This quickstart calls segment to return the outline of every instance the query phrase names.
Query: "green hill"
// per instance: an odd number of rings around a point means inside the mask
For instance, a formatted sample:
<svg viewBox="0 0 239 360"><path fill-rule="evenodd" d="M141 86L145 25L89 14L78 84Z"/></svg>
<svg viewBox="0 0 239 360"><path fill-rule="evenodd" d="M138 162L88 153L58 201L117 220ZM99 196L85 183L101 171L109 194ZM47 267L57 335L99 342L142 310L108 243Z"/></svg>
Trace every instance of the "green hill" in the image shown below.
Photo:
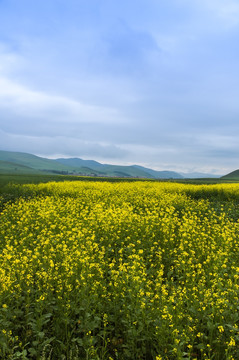
<svg viewBox="0 0 239 360"><path fill-rule="evenodd" d="M36 156L31 154L20 152L18 152L0 151L0 160L8 162L14 163L32 168L32 169L48 171L47 170L53 171L51 170L60 171L69 170L69 167L62 164L57 163L55 160L52 160Z"/></svg>
<svg viewBox="0 0 239 360"><path fill-rule="evenodd" d="M94 170L98 170L100 167L105 166L100 163L96 161L92 160L84 160L80 158L57 158L59 159L55 159L55 161L68 166L77 167L86 167Z"/></svg>
<svg viewBox="0 0 239 360"><path fill-rule="evenodd" d="M107 176L133 177L145 178L156 179L167 179L172 178L179 179L184 177L178 173L171 171L158 171L143 167L138 165L126 166L102 164L93 160L85 160L78 158L60 158L55 160L65 165L87 167L92 169L98 172L99 174Z"/></svg>
<svg viewBox="0 0 239 360"><path fill-rule="evenodd" d="M134 165L134 167L142 170L146 172L152 176L153 178L160 179L183 179L183 176L180 174L176 172L172 171L158 171L151 169L143 167L138 165Z"/></svg>
<svg viewBox="0 0 239 360"><path fill-rule="evenodd" d="M137 178L155 179L182 178L182 176L176 172L166 171L157 171L136 165L128 166L102 164L93 160L85 160L78 158L72 158L64 159L62 158L53 160L22 152L0 151L0 173L25 173L23 174L41 172L53 174L76 175L101 176L120 177L124 177L128 178L132 177Z"/></svg>
<svg viewBox="0 0 239 360"><path fill-rule="evenodd" d="M237 170L236 170L226 175L221 177L221 179L234 180L239 180L239 169Z"/></svg>
<svg viewBox="0 0 239 360"><path fill-rule="evenodd" d="M13 174L42 174L42 172L38 170L33 169L27 166L11 162L5 161L0 160L0 174L6 174L4 173Z"/></svg>
<svg viewBox="0 0 239 360"><path fill-rule="evenodd" d="M20 152L0 151L0 160L6 164L1 163L0 166L1 173L5 171L10 170L11 166L10 165L7 167L6 163L18 165L18 167L15 166L16 170L22 173L23 167L31 169L36 171L43 171L48 173L65 174L75 174L90 175L96 173L90 169L78 167L79 166L71 166L62 164L54 160L44 158L34 155L26 153Z"/></svg>
<svg viewBox="0 0 239 360"><path fill-rule="evenodd" d="M144 171L137 169L132 166L128 166L112 165L103 165L100 167L100 171L104 174L108 175L109 176L130 177L150 178L154 178L151 175Z"/></svg>
<svg viewBox="0 0 239 360"><path fill-rule="evenodd" d="M173 171L158 171L138 165L127 166L103 164L93 160L84 160L80 158L69 158L49 159L22 152L0 151L0 174L9 173L9 174L16 173L22 174L39 173L52 174L75 175L121 177L130 178L162 179L184 179L186 174L183 175ZM236 171L222 178L228 178L239 179L239 170Z"/></svg>
<svg viewBox="0 0 239 360"><path fill-rule="evenodd" d="M56 159L56 161L65 165L75 166L79 166L83 168L89 168L93 170L100 175L110 176L125 177L133 177L150 178L154 178L149 173L144 171L145 170L138 169L133 166L126 166L114 165L102 164L93 160L85 160L78 158L73 158L65 159L59 158L61 159Z"/></svg>

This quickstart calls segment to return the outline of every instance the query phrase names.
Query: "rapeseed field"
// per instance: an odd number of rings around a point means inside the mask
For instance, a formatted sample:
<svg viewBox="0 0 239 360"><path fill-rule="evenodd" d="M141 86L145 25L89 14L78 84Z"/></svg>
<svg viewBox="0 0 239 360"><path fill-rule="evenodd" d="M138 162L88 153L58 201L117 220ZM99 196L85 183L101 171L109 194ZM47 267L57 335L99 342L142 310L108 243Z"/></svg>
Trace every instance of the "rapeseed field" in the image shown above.
<svg viewBox="0 0 239 360"><path fill-rule="evenodd" d="M182 359L239 360L239 184L211 185L192 185L140 181L119 183L76 181L29 185L16 185L11 188L17 196L15 200L5 204L0 215L0 359L40 359L137 360L177 360Z"/></svg>

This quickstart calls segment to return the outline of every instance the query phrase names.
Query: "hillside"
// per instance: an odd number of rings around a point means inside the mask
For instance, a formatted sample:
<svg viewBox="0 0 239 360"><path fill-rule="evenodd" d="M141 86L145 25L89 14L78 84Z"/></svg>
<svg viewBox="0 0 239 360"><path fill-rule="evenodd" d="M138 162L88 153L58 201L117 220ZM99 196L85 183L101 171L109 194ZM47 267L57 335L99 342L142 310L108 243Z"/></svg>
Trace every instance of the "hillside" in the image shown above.
<svg viewBox="0 0 239 360"><path fill-rule="evenodd" d="M69 170L69 167L62 164L57 163L56 161L40 157L30 154L26 153L18 152L0 151L0 160L21 165L26 166L33 169L47 171L65 171Z"/></svg>
<svg viewBox="0 0 239 360"><path fill-rule="evenodd" d="M183 179L183 176L180 174L176 172L172 171L158 171L151 169L143 167L138 165L134 165L134 167L135 167L144 171L145 171L150 174L153 178L168 179L172 178L177 179Z"/></svg>
<svg viewBox="0 0 239 360"><path fill-rule="evenodd" d="M58 162L65 165L75 167L87 167L96 170L104 165L96 161L92 160L84 160L80 158L57 158L59 159L54 159Z"/></svg>
<svg viewBox="0 0 239 360"><path fill-rule="evenodd" d="M158 171L143 167L138 165L126 166L102 164L93 160L85 160L78 158L70 158L66 159L60 158L55 160L65 165L78 166L85 166L90 168L98 172L99 174L107 176L131 177L148 178L155 179L184 178L180 174L172 171Z"/></svg>
<svg viewBox="0 0 239 360"><path fill-rule="evenodd" d="M100 175L105 176L129 177L154 178L149 173L142 170L138 169L133 166L124 166L116 165L102 164L96 161L92 160L85 160L78 158L71 158L67 159L61 158L60 159L56 159L56 161L62 164L70 166L78 166L82 168L89 168L93 170Z"/></svg>
<svg viewBox="0 0 239 360"><path fill-rule="evenodd" d="M15 172L26 173L26 169L31 172L38 171L43 171L48 173L65 174L69 174L103 176L125 177L129 177L152 178L152 176L146 172L131 166L104 165L92 160L83 160L79 158L71 159L65 159L53 160L49 159L26 153L4 151L0 151L0 161L2 161L0 168L2 173L12 171L11 169L15 169Z"/></svg>
<svg viewBox="0 0 239 360"><path fill-rule="evenodd" d="M193 172L191 173L181 173L181 174L183 177L184 178L196 179L199 178L219 178L222 176L220 175L211 174L198 172Z"/></svg>
<svg viewBox="0 0 239 360"><path fill-rule="evenodd" d="M229 179L235 180L239 180L239 169L237 170L236 170L228 174L221 177L221 179L226 179L231 180Z"/></svg>
<svg viewBox="0 0 239 360"><path fill-rule="evenodd" d="M182 174L172 171L158 171L138 165L125 166L121 165L102 164L94 160L84 160L80 158L67 158L49 159L37 156L29 153L5 151L0 151L0 174L9 173L29 174L44 173L53 174L76 175L96 176L133 178L164 179L176 179L193 178L192 174ZM214 177L207 174L200 174L200 178L206 177L202 175L207 175L207 177ZM233 178L239 178L237 173ZM237 172L226 175L226 177Z"/></svg>
<svg viewBox="0 0 239 360"><path fill-rule="evenodd" d="M42 171L50 173L69 174L87 174L91 175L96 173L92 169L88 169L75 166L70 166L62 164L54 160L49 159L26 153L18 152L0 151L0 161L5 163L0 164L0 168L1 172L6 171L12 167L19 166L20 173L23 169L23 166L33 170ZM6 164L6 163L8 163L8 168Z"/></svg>
<svg viewBox="0 0 239 360"><path fill-rule="evenodd" d="M0 160L0 174L6 174L4 173L13 174L41 174L42 172L38 170L36 170L27 166L11 162L5 161Z"/></svg>

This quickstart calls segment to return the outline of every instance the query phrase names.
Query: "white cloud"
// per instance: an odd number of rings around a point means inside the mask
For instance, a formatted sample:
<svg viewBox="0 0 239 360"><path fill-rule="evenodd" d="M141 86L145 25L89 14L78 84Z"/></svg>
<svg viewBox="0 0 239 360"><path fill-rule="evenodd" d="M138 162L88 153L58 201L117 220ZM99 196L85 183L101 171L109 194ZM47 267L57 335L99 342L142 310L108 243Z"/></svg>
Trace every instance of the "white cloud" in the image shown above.
<svg viewBox="0 0 239 360"><path fill-rule="evenodd" d="M62 96L58 96L37 91L32 90L24 86L6 78L0 76L0 109L7 110L8 114L32 119L37 118L42 118L43 121L47 120L51 122L81 123L104 124L111 124L122 123L124 119L120 115L117 109L106 107L90 105ZM4 121L3 117L1 121Z"/></svg>
<svg viewBox="0 0 239 360"><path fill-rule="evenodd" d="M0 18L1 39L5 39L5 46L0 39L0 131L0 144L8 149L52 156L56 153L68 156L83 156L108 162L120 155L118 163L139 163L162 170L169 168L183 171L190 166L204 167L207 162L213 169L216 165L220 169L223 165L219 157L237 165L237 141L233 134L238 134L238 51L236 41L238 35L239 13L239 0L174 0L170 2L150 1L116 2L108 1L103 6L96 0L94 11L89 1L84 3L85 12L81 11L82 2L69 1L66 7L69 11L68 16L62 8L56 15L57 1L52 1L54 10L47 12L49 1L39 2L40 13L32 1L26 0L18 6L1 7ZM56 16L58 23L52 23Z"/></svg>
<svg viewBox="0 0 239 360"><path fill-rule="evenodd" d="M123 159L128 153L128 151L122 147L110 143L90 141L84 140L80 138L67 136L37 136L21 135L17 133L8 133L0 130L0 136L1 150L18 151L30 153L41 156L53 158L60 157L82 157L85 159L89 159L102 160L106 158L109 159Z"/></svg>

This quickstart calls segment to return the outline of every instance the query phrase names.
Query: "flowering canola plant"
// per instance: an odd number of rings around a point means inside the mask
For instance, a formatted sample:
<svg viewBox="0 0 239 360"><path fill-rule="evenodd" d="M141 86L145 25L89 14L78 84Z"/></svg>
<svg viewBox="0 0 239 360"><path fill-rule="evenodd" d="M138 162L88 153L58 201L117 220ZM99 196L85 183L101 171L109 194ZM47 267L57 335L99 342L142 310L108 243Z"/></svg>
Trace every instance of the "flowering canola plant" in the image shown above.
<svg viewBox="0 0 239 360"><path fill-rule="evenodd" d="M141 181L120 183L76 181L68 182L15 186L20 195L16 202L6 204L0 216L0 359L144 359L148 360L205 359L239 359L239 301L239 243L238 239L239 223L239 184L211 185L191 185Z"/></svg>

